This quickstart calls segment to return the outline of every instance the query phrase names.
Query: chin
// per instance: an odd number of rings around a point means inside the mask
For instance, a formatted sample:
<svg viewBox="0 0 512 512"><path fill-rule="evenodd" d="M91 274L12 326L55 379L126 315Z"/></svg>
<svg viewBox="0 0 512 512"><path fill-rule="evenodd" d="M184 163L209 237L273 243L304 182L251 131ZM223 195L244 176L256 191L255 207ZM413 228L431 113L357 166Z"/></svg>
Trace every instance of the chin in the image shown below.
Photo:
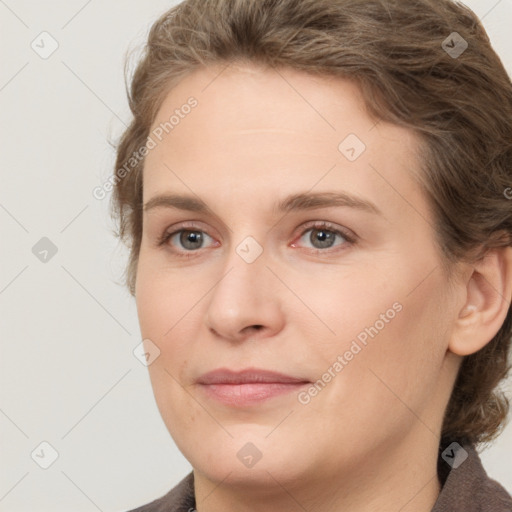
<svg viewBox="0 0 512 512"><path fill-rule="evenodd" d="M276 482L282 482L300 477L303 473L300 469L307 461L301 459L307 458L308 454L303 450L297 453L297 444L291 438L289 443L283 446L283 440L287 437L282 431L281 436L271 437L276 433L268 434L273 430L266 425L244 424L226 426L228 431L234 436L232 438L220 427L216 435L202 436L209 441L202 444L195 438L184 445L180 443L179 448L195 470L201 472L211 481L228 483L232 485L255 486L275 486Z"/></svg>

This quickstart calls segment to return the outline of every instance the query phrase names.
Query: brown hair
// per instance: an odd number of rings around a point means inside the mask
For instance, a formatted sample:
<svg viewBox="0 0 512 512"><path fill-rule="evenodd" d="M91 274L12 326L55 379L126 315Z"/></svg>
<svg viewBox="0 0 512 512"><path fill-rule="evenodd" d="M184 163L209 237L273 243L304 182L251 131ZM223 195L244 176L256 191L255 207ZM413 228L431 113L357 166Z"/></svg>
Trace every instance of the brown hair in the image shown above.
<svg viewBox="0 0 512 512"><path fill-rule="evenodd" d="M369 113L377 118L409 128L420 135L420 172L417 177L433 208L437 238L446 270L456 261L477 261L487 249L512 245L512 203L504 192L512 185L512 84L482 25L474 13L462 3L444 0L186 0L162 15L152 26L142 55L133 75L128 93L133 120L117 144L116 169L121 169L146 143L152 123L166 93L184 77L199 67L241 61L351 79L359 85ZM496 388L510 369L507 362L512 330L512 315L510 307L506 319L496 336L477 353L464 357L444 418L441 443L455 439L476 444L492 441L502 430L509 408L508 398ZM133 296L135 291L136 270L142 232L142 178L144 159L137 159L129 171L116 176L110 211L120 227L115 234L131 248L125 274L125 282ZM459 56L453 48L463 49L461 36L468 48Z"/></svg>

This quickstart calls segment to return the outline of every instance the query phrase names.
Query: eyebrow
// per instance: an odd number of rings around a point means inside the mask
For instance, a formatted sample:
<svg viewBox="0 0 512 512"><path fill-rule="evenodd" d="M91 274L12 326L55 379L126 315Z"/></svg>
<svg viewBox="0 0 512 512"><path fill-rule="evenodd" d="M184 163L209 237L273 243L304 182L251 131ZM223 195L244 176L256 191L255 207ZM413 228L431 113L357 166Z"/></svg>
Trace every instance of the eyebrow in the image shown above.
<svg viewBox="0 0 512 512"><path fill-rule="evenodd" d="M329 192L317 193L308 193L299 193L291 195L280 201L274 207L274 212L279 213L289 213L289 212L331 207L348 207L377 215L382 215L381 211L374 203L359 197L346 193L333 193ZM188 195L168 194L154 196L144 204L143 210L146 212L156 208L172 208L200 213L207 213L211 212L210 208L200 198Z"/></svg>

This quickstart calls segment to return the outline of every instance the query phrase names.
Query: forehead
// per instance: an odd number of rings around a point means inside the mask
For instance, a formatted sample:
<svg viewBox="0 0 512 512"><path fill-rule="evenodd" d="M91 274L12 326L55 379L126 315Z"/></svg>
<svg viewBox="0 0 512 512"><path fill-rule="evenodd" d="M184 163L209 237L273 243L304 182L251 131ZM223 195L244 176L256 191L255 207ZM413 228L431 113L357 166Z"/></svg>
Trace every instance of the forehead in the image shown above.
<svg viewBox="0 0 512 512"><path fill-rule="evenodd" d="M275 139L270 135L275 132L295 138L317 140L336 141L348 127L362 138L376 123L376 119L370 119L366 113L364 102L357 85L351 81L325 76L315 76L291 69L272 69L246 65L230 64L224 67L218 66L199 69L184 78L165 98L153 123L153 129L166 123L175 111L180 109L191 96L197 100L197 106L191 113L190 117L201 118L201 136L223 133L246 135L268 134L266 141L280 143L280 139ZM192 123L195 132L199 128L193 120L181 123L173 128L168 138L176 140L181 132L184 136ZM214 142L221 143L223 137L218 137ZM208 136L202 143L210 141Z"/></svg>
<svg viewBox="0 0 512 512"><path fill-rule="evenodd" d="M152 125L151 134L160 128L161 139L146 157L144 173L144 200L166 188L188 193L191 185L197 195L212 196L227 188L262 198L306 190L316 187L321 191L339 189L351 192L364 192L378 203L394 202L401 212L411 208L403 198L407 197L421 209L424 199L412 176L413 168L418 166L415 151L419 141L413 131L371 118L366 111L364 100L356 83L342 78L311 75L292 69L270 69L247 65L222 65L198 70L185 77L165 98ZM193 108L183 108L191 98L197 103ZM174 124L169 128L169 121L174 114Z"/></svg>

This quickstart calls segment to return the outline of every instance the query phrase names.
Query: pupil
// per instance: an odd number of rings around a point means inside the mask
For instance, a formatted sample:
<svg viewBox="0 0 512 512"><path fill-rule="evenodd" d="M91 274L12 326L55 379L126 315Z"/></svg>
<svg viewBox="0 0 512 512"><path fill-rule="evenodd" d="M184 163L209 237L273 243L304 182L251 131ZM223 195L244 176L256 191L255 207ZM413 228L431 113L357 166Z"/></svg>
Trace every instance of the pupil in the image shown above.
<svg viewBox="0 0 512 512"><path fill-rule="evenodd" d="M200 247L202 240L202 235L198 232L190 232L184 231L181 236L181 241L182 245L186 248L192 249Z"/></svg>
<svg viewBox="0 0 512 512"><path fill-rule="evenodd" d="M314 246L318 248L323 248L331 246L334 239L335 234L325 230L312 230L311 241ZM320 247L314 244L320 242Z"/></svg>

